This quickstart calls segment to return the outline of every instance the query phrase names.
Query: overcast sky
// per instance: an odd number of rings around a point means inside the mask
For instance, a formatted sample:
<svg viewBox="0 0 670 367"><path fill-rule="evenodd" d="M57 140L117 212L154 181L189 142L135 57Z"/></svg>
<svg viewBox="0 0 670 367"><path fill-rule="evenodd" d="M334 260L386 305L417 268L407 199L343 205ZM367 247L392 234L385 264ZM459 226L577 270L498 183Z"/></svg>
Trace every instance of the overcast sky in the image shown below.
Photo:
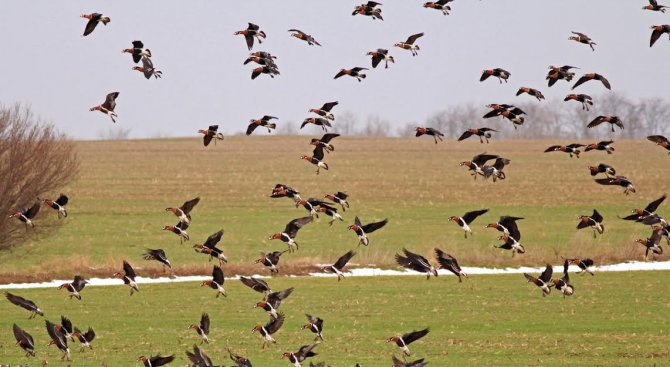
<svg viewBox="0 0 670 367"><path fill-rule="evenodd" d="M647 2L640 0L542 0L455 0L449 16L422 7L423 0L382 0L384 21L351 15L354 6L362 0L200 1L0 1L0 34L3 56L0 62L0 103L22 102L75 138L95 138L113 125L107 116L87 109L102 102L107 92L120 91L117 102L118 128L131 128L131 137L178 136L195 135L196 130L216 122L226 134L244 130L249 119L268 114L297 123L308 116L307 110L332 100L341 101L333 112L353 111L361 120L375 114L400 126L410 122L420 123L447 106L468 102L481 103L527 101L532 97L514 97L519 86L540 88L548 99L566 96L570 86L561 82L549 90L544 79L548 65L570 64L582 68L578 73L596 71L608 77L614 90L632 97L670 97L670 42L666 36L649 49L650 25L670 23L670 15L640 10ZM250 77L252 66L242 64L248 54L243 37L232 34L246 27L247 22L257 23L267 34L267 41L253 50L266 50L277 56L281 75L273 79L263 75L252 81ZM366 51L387 47L397 62L388 69L371 70L362 84L349 77L332 80L341 67L370 66ZM142 40L152 52L154 64L165 73L163 79L147 80L134 70L130 55L121 53L134 40ZM98 11L113 19L106 27L101 25L89 37L81 37L87 21L78 15ZM495 78L480 84L479 80L482 69L502 66L512 73L509 84L500 86ZM426 34L416 42L422 47L417 57L392 45L419 31ZM314 47L289 36L289 28L298 28L315 37L324 47ZM593 53L588 46L567 40L572 30L588 34L598 45ZM588 83L577 92L597 95L604 90L601 84Z"/></svg>

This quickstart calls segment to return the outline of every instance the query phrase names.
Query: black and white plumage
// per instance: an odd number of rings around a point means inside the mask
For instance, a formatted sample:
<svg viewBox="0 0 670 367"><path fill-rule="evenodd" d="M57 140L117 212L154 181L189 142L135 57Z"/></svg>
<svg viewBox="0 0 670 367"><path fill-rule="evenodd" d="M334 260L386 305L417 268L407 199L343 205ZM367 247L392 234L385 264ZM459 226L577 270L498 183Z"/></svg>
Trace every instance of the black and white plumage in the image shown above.
<svg viewBox="0 0 670 367"><path fill-rule="evenodd" d="M152 75L155 79L162 78L162 71L158 70L154 65L152 61L149 57L143 56L141 60L142 62L142 67L136 66L131 69L138 71L142 73L146 79L151 79Z"/></svg>
<svg viewBox="0 0 670 367"><path fill-rule="evenodd" d="M260 325L256 325L252 330L252 332L258 332L263 338L263 349L270 343L277 343L272 335L276 333L282 326L284 322L285 318L284 313L278 313L276 317L271 317L269 321L264 326Z"/></svg>
<svg viewBox="0 0 670 367"><path fill-rule="evenodd" d="M163 249L146 249L146 251L143 255L143 258L148 261L153 260L157 261L161 263L165 266L169 268L171 268L171 264L165 253Z"/></svg>
<svg viewBox="0 0 670 367"><path fill-rule="evenodd" d="M171 212L179 218L179 222L189 225L191 221L191 217L190 213L193 209L200 201L200 197L196 197L196 198L186 201L179 207L169 207L164 210Z"/></svg>
<svg viewBox="0 0 670 367"><path fill-rule="evenodd" d="M335 120L335 117L332 112L331 112L333 108L339 104L339 102L337 101L333 101L331 102L327 102L322 105L322 107L309 109L308 112L314 113L329 120Z"/></svg>
<svg viewBox="0 0 670 367"><path fill-rule="evenodd" d="M245 285L255 291L261 293L265 295L271 292L269 285L264 280L252 277L241 276L240 281Z"/></svg>
<svg viewBox="0 0 670 367"><path fill-rule="evenodd" d="M29 225L32 228L36 227L32 220L36 217L41 207L41 205L39 201L33 204L30 208L20 210L17 212L9 216L9 218L16 218L25 223L26 229L27 230Z"/></svg>
<svg viewBox="0 0 670 367"><path fill-rule="evenodd" d="M187 357L191 362L193 367L219 367L214 365L210 357L201 349L195 345L193 347L193 352L186 351L185 353Z"/></svg>
<svg viewBox="0 0 670 367"><path fill-rule="evenodd" d="M395 336L391 337L386 341L393 343L402 350L404 356L410 356L409 345L414 342L426 336L430 331L429 327L421 330L409 332L404 334L400 336Z"/></svg>
<svg viewBox="0 0 670 367"><path fill-rule="evenodd" d="M338 278L338 283L344 276L342 270L346 265L356 254L355 250L350 250L339 258L333 265L326 266L321 269L326 272L335 273Z"/></svg>
<svg viewBox="0 0 670 367"><path fill-rule="evenodd" d="M331 140L340 136L340 134L332 133L326 133L319 139L315 138L311 139L310 144L313 145L318 146L322 146L326 152L327 153L334 151L334 147L330 142Z"/></svg>
<svg viewBox="0 0 670 367"><path fill-rule="evenodd" d="M118 116L114 111L116 106L116 100L119 96L119 92L112 92L108 94L107 93L104 103L100 105L90 108L89 111L99 111L109 116L111 120L115 123Z"/></svg>
<svg viewBox="0 0 670 367"><path fill-rule="evenodd" d="M159 355L151 356L150 357L142 356L138 358L138 362L142 362L145 367L157 367L161 366L166 365L174 361L175 357L174 355L164 356Z"/></svg>
<svg viewBox="0 0 670 367"><path fill-rule="evenodd" d="M601 214L594 208L592 216L584 215L577 217L580 221L577 226L577 229L589 228L589 227L594 229L593 235L595 239L597 233L602 235L604 232L604 225L602 224L603 218Z"/></svg>
<svg viewBox="0 0 670 367"><path fill-rule="evenodd" d="M388 62L394 63L394 57L388 54L388 49L381 49L381 48L374 51L370 51L366 54L371 57L372 68L375 68L379 65L381 61L385 61L385 68L388 68Z"/></svg>
<svg viewBox="0 0 670 367"><path fill-rule="evenodd" d="M80 293L88 283L86 279L79 275L76 275L73 280L73 281L69 283L65 283L59 286L58 289L66 289L70 293L68 297L70 299L75 298L81 301L81 295Z"/></svg>
<svg viewBox="0 0 670 367"><path fill-rule="evenodd" d="M56 200L43 199L42 202L46 205L57 211L58 218L60 219L61 217L65 218L68 214L65 207L70 199L65 195L61 193Z"/></svg>
<svg viewBox="0 0 670 367"><path fill-rule="evenodd" d="M302 362L309 358L316 356L318 354L313 351L319 344L312 344L310 345L305 345L301 346L297 352L287 352L283 353L282 358L287 358L290 362L294 364L295 367L301 367L301 362Z"/></svg>
<svg viewBox="0 0 670 367"><path fill-rule="evenodd" d="M289 222L286 226L283 232L276 233L269 237L269 240L274 240L278 239L287 244L289 252L292 252L299 249L299 244L295 240L299 230L305 225L313 221L312 215L307 217L297 218Z"/></svg>
<svg viewBox="0 0 670 367"><path fill-rule="evenodd" d="M80 353L82 352L87 348L91 350L93 349L91 343L95 339L96 335L95 331L89 326L88 330L84 333L76 327L74 329L73 336L77 338L81 345Z"/></svg>
<svg viewBox="0 0 670 367"><path fill-rule="evenodd" d="M415 137L419 137L423 135L433 136L435 144L438 144L438 139L443 142L443 138L444 134L441 132L433 128L427 127L416 127L415 131Z"/></svg>
<svg viewBox="0 0 670 367"><path fill-rule="evenodd" d="M296 29L290 29L287 31L292 32L291 36L304 41L310 46L315 45L320 46L322 45L318 42L316 40L313 36L306 33L300 30Z"/></svg>
<svg viewBox="0 0 670 367"><path fill-rule="evenodd" d="M388 223L388 218L378 222L374 222L363 225L357 215L354 221L354 225L350 225L347 229L352 230L358 235L359 245L368 246L370 241L366 234L371 233L383 227Z"/></svg>
<svg viewBox="0 0 670 367"><path fill-rule="evenodd" d="M650 47L652 47L656 42L663 34L668 34L670 37L670 24L667 24L663 25L657 25L651 26L652 31L650 39Z"/></svg>
<svg viewBox="0 0 670 367"><path fill-rule="evenodd" d="M478 217L488 212L488 209L481 210L472 211L465 213L462 217L456 216L451 216L448 221L452 221L459 225L464 231L465 238L468 238L468 233L471 234L473 233L469 225Z"/></svg>
<svg viewBox="0 0 670 367"><path fill-rule="evenodd" d="M275 318L278 317L278 310L283 300L290 296L295 289L291 287L281 291L269 293L265 301L259 302L253 308L261 308L267 312L270 316Z"/></svg>
<svg viewBox="0 0 670 367"><path fill-rule="evenodd" d="M30 334L21 328L16 324L13 324L13 333L17 344L26 352L25 356L36 356L34 340L31 334Z"/></svg>
<svg viewBox="0 0 670 367"><path fill-rule="evenodd" d="M136 274L133 268L128 262L124 260L123 263L123 273L114 273L114 277L122 280L124 284L128 285L130 288L130 295L132 296L134 292L139 292L139 288L136 282Z"/></svg>
<svg viewBox="0 0 670 367"><path fill-rule="evenodd" d="M517 253L521 254L525 253L525 249L523 245L520 244L521 234L516 223L517 220L521 220L525 218L506 216L501 216L497 223L488 224L486 228L493 228L503 233L504 234L497 239L505 241L502 245L493 247L508 250L512 250L512 257Z"/></svg>
<svg viewBox="0 0 670 367"><path fill-rule="evenodd" d="M451 255L446 253L438 248L434 248L436 259L442 269L448 270L458 277L460 283L462 282L462 278L467 276L467 274L463 272L456 258Z"/></svg>
<svg viewBox="0 0 670 367"><path fill-rule="evenodd" d="M223 267L223 264L228 262L228 258L225 255L221 249L216 246L220 241L224 233L222 229L214 233L209 236L204 243L200 244L194 244L193 247L196 252L205 254L209 255L209 261L215 258L219 261L219 265Z"/></svg>
<svg viewBox="0 0 670 367"><path fill-rule="evenodd" d="M563 277L558 279L553 279L551 286L555 287L557 291L561 292L565 298L567 296L572 296L574 293L574 286L570 282L568 271L569 265L569 261L566 259L564 262L563 273Z"/></svg>
<svg viewBox="0 0 670 367"><path fill-rule="evenodd" d="M511 74L511 73L501 68L495 68L493 69L487 69L483 71L480 78L480 82L482 82L489 78L491 76L498 78L501 85L504 80L506 84Z"/></svg>
<svg viewBox="0 0 670 367"><path fill-rule="evenodd" d="M569 40L573 40L580 43L588 45L593 50L591 51L595 51L595 50L594 46L597 45L591 38L583 33L577 32L572 31L573 36L569 36Z"/></svg>
<svg viewBox="0 0 670 367"><path fill-rule="evenodd" d="M92 13L90 14L85 14L81 15L81 19L82 18L88 19L83 35L83 36L87 36L91 34L95 29L99 22L106 26L111 21L110 17L104 15L99 13Z"/></svg>
<svg viewBox="0 0 670 367"><path fill-rule="evenodd" d="M511 160L503 157L499 157L495 159L495 160L493 165L484 165L481 170L482 170L484 178L487 179L491 176L494 182L499 179L503 180L507 177L504 171L504 167L510 164Z"/></svg>
<svg viewBox="0 0 670 367"><path fill-rule="evenodd" d="M424 32L420 33L414 34L408 37L406 41L397 43L393 46L408 50L411 52L412 56L417 56L420 49L421 48L417 45L415 43L417 39L424 36Z"/></svg>
<svg viewBox="0 0 670 367"><path fill-rule="evenodd" d="M63 353L61 360L70 360L70 350L67 344L67 340L64 335L60 330L60 328L57 328L55 324L45 319L45 321L47 332L51 340L49 345L56 345L59 350Z"/></svg>
<svg viewBox="0 0 670 367"><path fill-rule="evenodd" d="M468 167L468 170L475 180L478 175L484 176L483 168L486 162L490 160L499 158L499 156L483 153L475 156L469 161L464 161L459 163L460 166Z"/></svg>
<svg viewBox="0 0 670 367"><path fill-rule="evenodd" d="M229 357L236 365L236 367L252 367L252 365L251 361L247 358L240 355L238 355L234 353L229 349L228 348Z"/></svg>
<svg viewBox="0 0 670 367"><path fill-rule="evenodd" d="M404 362L400 360L394 356L392 356L392 360L393 366L391 367L424 367L429 363L424 361L426 360L423 358L413 361L408 362Z"/></svg>
<svg viewBox="0 0 670 367"><path fill-rule="evenodd" d="M624 188L624 194L627 195L637 192L634 186L630 180L623 176L614 176L616 177L603 178L599 179L595 179L595 182L601 185L612 186L619 186Z"/></svg>
<svg viewBox="0 0 670 367"><path fill-rule="evenodd" d="M580 274L590 273L593 277L594 274L592 268L594 265L594 261L588 258L584 259L574 258L572 259L567 259L569 263L578 266L580 269L579 275Z"/></svg>
<svg viewBox="0 0 670 367"><path fill-rule="evenodd" d="M431 275L437 277L438 275L437 269L434 268L426 258L418 254L411 252L407 249L403 249L404 256L397 254L395 255L395 259L398 264L404 268L426 274L428 280Z"/></svg>
<svg viewBox="0 0 670 367"><path fill-rule="evenodd" d="M223 286L225 281L223 270L218 266L214 266L212 272L212 280L207 280L202 282L200 287L207 286L212 289L216 290L216 297L222 296L227 297L227 293Z"/></svg>
<svg viewBox="0 0 670 367"><path fill-rule="evenodd" d="M209 344L210 322L210 318L208 313L202 313L199 324L191 324L188 328L195 330L201 340L201 344L205 343Z"/></svg>
<svg viewBox="0 0 670 367"><path fill-rule="evenodd" d="M616 126L623 130L624 126L622 120L617 116L604 115L600 115L591 121L587 126L588 128L592 128L597 126L603 123L609 123L611 127L611 132L614 132L614 126Z"/></svg>
<svg viewBox="0 0 670 367"><path fill-rule="evenodd" d="M283 254L289 251L287 250L283 251L276 251L269 253L260 252L260 258L254 262L262 264L270 269L271 273L278 273L279 271L277 268L278 263L282 254Z"/></svg>
<svg viewBox="0 0 670 367"><path fill-rule="evenodd" d="M479 137L481 145L483 143L485 138L487 145L492 136L491 132L497 132L499 131L486 127L482 127L484 128L471 129L464 131L457 141L462 141L474 135Z"/></svg>
<svg viewBox="0 0 670 367"><path fill-rule="evenodd" d="M273 131L271 130L276 128L277 124L269 121L278 119L277 117L266 115L265 114L262 118L257 120L255 119L250 120L250 122L247 128L246 133L247 136L251 135L255 130L258 126L265 127L268 131L269 134Z"/></svg>
<svg viewBox="0 0 670 367"><path fill-rule="evenodd" d="M29 319L36 317L36 315L44 316L43 311L32 301L5 291L5 296L9 302L26 310L30 311Z"/></svg>
<svg viewBox="0 0 670 367"><path fill-rule="evenodd" d="M322 336L323 328L323 319L307 314L306 315L308 322L307 324L303 325L302 330L307 329L316 334L315 342L319 340L324 341L323 334Z"/></svg>
<svg viewBox="0 0 670 367"><path fill-rule="evenodd" d="M527 273L523 273L528 282L532 282L542 290L543 298L551 293L552 276L553 272L553 268L551 264L547 264L544 270L539 277L533 277Z"/></svg>
<svg viewBox="0 0 670 367"><path fill-rule="evenodd" d="M348 195L346 192L341 192L339 191L333 194L327 194L326 193L325 198L332 201L337 204L341 206L343 212L345 212L347 207L348 209L350 206L349 202L347 201Z"/></svg>

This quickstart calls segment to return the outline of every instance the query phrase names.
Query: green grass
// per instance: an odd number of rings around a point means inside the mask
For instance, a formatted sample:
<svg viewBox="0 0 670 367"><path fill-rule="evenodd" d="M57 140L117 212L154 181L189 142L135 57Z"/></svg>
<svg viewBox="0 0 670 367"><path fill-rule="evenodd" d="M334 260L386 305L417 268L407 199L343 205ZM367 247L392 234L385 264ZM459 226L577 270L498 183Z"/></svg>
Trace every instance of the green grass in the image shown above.
<svg viewBox="0 0 670 367"><path fill-rule="evenodd" d="M269 199L269 195L276 182L286 183L300 190L304 197L321 197L326 193L345 189L351 196L351 209L342 214L347 222L328 226L325 218L304 228L299 235L300 251L281 260L287 271L304 272L306 265L330 262L358 244L355 234L345 229L358 214L365 222L389 217L390 225L371 235L372 245L354 257L354 264L393 267L393 254L404 247L427 255L435 246L446 249L466 265L513 266L559 262L561 256L590 257L601 263L643 259L644 249L633 240L648 236L648 228L615 218L670 191L670 181L666 178L667 155L648 141L616 141L616 153L610 156L600 152L583 153L580 160L561 153L541 153L546 146L563 141L497 141L482 145L478 141L448 142L436 145L430 139L336 138L336 151L325 158L332 169L317 176L310 164L298 158L310 152L309 137L227 137L223 143L203 149L199 140L189 139L78 143L82 172L74 184L62 190L71 197L66 224L55 234L0 253L0 279L9 280L62 277L111 274L120 267L121 260L128 259L145 275L154 271L139 257L145 248L164 248L179 274L205 273L210 269L205 257L194 253L190 247L222 227L226 232L221 245L238 273L257 273L266 271L252 262L260 252L287 248L280 241L269 241L267 236L282 229L289 220L308 214L303 208L296 209L288 199ZM474 181L458 163L484 150L510 158L513 162L506 170L508 179L498 183ZM504 214L527 217L519 223L527 253L514 258L491 247L499 233L482 227ZM162 226L176 223L175 217L163 210L199 195L203 201L194 209L190 243L180 246L177 236L161 230ZM620 188L595 185L586 166L606 162L634 181L639 193L624 197ZM594 241L591 230L576 231L577 215L590 213L596 207L605 217L606 233ZM465 240L461 230L446 218L484 207L492 210L474 223L475 237ZM36 222L54 220L56 214L46 207ZM668 213L667 202L660 207L660 214Z"/></svg>
<svg viewBox="0 0 670 367"><path fill-rule="evenodd" d="M82 302L67 300L64 292L53 289L16 290L12 292L34 300L45 309L45 318L56 322L61 314L69 316L77 327L92 326L98 334L93 351L78 352L78 347L73 348L73 363L58 363L60 353L53 347L45 348L48 341L42 317L28 321L26 312L4 301L0 303L0 363L28 363L11 337L11 326L14 321L34 335L40 360L45 359L55 366L98 366L104 361L110 366L132 366L140 355L152 353L176 354L178 358L172 365L183 366L187 363L184 352L198 340L188 325L198 320L201 312L209 312L212 319L211 344L203 347L216 363L228 365L226 350L231 349L250 358L255 366L289 366L280 354L312 342L314 334L300 329L306 312L324 318L325 342L316 349L320 354L314 361L326 361L333 366L389 366L391 355L399 355L397 348L385 342L387 337L430 325L431 334L411 346L413 357L425 357L434 366L664 366L670 358L667 344L670 322L667 317L670 307L666 296L668 272L635 272L630 273L600 273L593 277L572 275L576 294L566 299L555 293L544 299L537 287L526 282L522 275L471 276L461 285L451 276L428 280L422 277L348 278L339 283L334 279L297 278L281 277L269 280L270 285L277 290L292 286L297 289L280 307L288 319L276 336L279 343L261 352L261 337L250 332L254 325L268 321L265 312L251 308L261 297L237 281L227 281L228 299L215 299L213 290L198 287L197 283L141 285L141 293L129 297L127 286L91 287L84 290Z"/></svg>

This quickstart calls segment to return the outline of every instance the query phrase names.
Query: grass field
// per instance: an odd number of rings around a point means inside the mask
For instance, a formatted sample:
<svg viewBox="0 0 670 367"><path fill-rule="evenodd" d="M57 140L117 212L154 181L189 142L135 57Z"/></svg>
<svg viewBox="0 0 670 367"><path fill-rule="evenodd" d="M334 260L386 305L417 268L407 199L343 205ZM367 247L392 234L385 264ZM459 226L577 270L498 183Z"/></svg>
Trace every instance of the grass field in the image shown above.
<svg viewBox="0 0 670 367"><path fill-rule="evenodd" d="M429 326L432 333L411 346L413 357L427 359L431 366L665 366L670 358L667 342L670 324L667 317L670 305L666 296L668 272L634 272L630 273L600 273L595 276L573 276L576 294L566 299L555 293L544 299L536 286L525 282L522 274L473 276L460 285L452 275L428 280L419 276L349 278L339 283L335 279L295 278L279 277L268 282L275 291L292 286L297 290L281 305L287 321L275 337L279 343L262 352L260 336L250 332L254 325L266 322L267 316L262 310L251 308L262 297L234 280L227 281L228 299L215 299L213 290L199 287L197 283L142 285L140 293L130 297L126 286L94 287L84 289L82 302L67 300L64 292L53 289L13 290L17 294L31 298L44 308L46 319L57 321L62 313L80 327L92 326L98 334L93 351L80 352L73 346L73 363L59 363L60 353L55 347L45 348L48 341L42 317L28 321L26 312L6 302L0 302L0 363L26 363L20 349L12 343L11 326L14 321L34 335L38 350L38 362L46 358L51 365L98 366L104 361L110 366L133 366L140 355L151 353L175 354L180 358L171 365L183 367L187 363L184 351L198 341L188 325L199 320L200 312L207 311L212 319L211 343L203 347L216 364L230 365L226 352L227 348L250 358L254 366L290 365L280 358L282 353L313 342L313 334L300 328L305 323L304 312L324 318L324 343L317 348L320 355L314 361L326 361L333 366L354 366L357 361L364 367L391 366L391 354L399 355L397 348L384 341L390 336Z"/></svg>
<svg viewBox="0 0 670 367"><path fill-rule="evenodd" d="M116 270L122 259L128 259L148 275L160 268L145 265L139 256L145 248L164 248L179 274L206 273L210 268L205 256L193 252L191 246L222 227L226 232L221 245L231 261L231 270L241 273L260 273L266 271L253 263L259 252L286 248L283 243L266 239L290 220L308 214L303 208L296 209L289 199L272 199L267 196L278 181L300 190L304 197L321 197L326 193L345 189L350 195L351 209L342 214L347 222L328 226L326 218L305 227L298 236L301 247L298 253L281 258L286 272L305 272L311 264L330 262L357 244L356 235L345 228L357 214L365 222L389 217L390 225L372 235L370 248L361 248L353 263L386 267L393 266L393 255L403 247L426 254L435 246L442 247L467 265L540 265L546 261L559 262L561 256L591 257L601 263L643 259L644 249L632 241L649 235L647 228L615 218L670 191L670 182L667 178L667 154L647 141L617 141L614 155L597 152L583 153L579 160L562 153L541 153L546 146L563 141L496 141L484 146L477 141L433 143L431 139L339 138L334 141L337 150L325 158L332 169L317 176L312 166L298 157L310 153L309 137L229 137L221 144L204 149L196 139L102 142L80 142L81 174L75 183L63 190L71 197L65 225L53 235L0 254L0 279L70 277L74 273L105 275ZM482 227L504 214L527 217L519 223L527 255L513 257L492 248L498 233ZM474 180L458 163L484 151L512 159L512 164L506 168L507 181L496 183ZM174 234L160 230L163 225L174 225L177 219L163 209L199 195L203 201L194 209L190 243L182 245ZM639 192L626 197L620 188L595 185L586 166L606 162L633 181ZM589 213L596 207L605 217L606 233L594 241L591 230L576 231L576 215ZM474 222L475 238L464 240L462 231L446 218L479 208L490 208L490 212ZM41 220L55 220L56 213L44 208ZM667 203L661 206L660 213L668 213Z"/></svg>

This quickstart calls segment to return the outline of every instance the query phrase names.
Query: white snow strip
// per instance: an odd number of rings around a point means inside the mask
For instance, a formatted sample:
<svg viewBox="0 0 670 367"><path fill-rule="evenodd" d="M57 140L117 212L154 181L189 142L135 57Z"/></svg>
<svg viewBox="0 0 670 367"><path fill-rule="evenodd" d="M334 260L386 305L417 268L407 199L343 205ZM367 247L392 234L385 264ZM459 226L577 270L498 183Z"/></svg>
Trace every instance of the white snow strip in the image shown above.
<svg viewBox="0 0 670 367"><path fill-rule="evenodd" d="M591 268L596 272L646 271L670 270L670 261L656 262L648 262L633 261ZM520 267L516 268L494 268L472 267L463 267L462 269L466 274L475 275L511 274L530 273L541 273L545 268ZM413 271L404 271L373 268L354 268L344 275L350 277L391 276L426 275ZM172 278L166 277L153 278L137 277L136 282L142 284L175 283L182 282L199 282L210 279L212 276L180 276ZM56 288L60 285L70 281L68 280L54 280L49 282L33 283L13 283L0 285L0 289ZM88 286L103 286L124 285L121 280L114 278L90 278ZM309 277L337 277L331 273L309 273ZM454 275L445 270L439 270L439 275ZM571 265L570 272L579 272L579 268ZM554 265L555 271L562 270L562 264ZM268 276L252 275L256 278L271 278ZM225 279L236 280L240 277L236 276Z"/></svg>

